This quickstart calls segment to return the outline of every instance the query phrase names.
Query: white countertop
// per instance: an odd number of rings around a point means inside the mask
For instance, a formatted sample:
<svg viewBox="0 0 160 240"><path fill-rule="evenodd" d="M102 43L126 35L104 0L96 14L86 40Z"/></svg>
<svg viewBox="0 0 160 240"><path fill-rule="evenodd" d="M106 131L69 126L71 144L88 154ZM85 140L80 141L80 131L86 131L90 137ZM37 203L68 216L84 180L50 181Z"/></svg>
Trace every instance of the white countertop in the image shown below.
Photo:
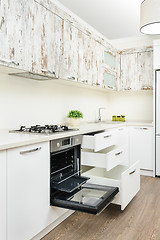
<svg viewBox="0 0 160 240"><path fill-rule="evenodd" d="M35 134L21 133L22 134L16 133L10 133L8 130L0 131L0 150L3 150L11 148L23 146L36 143L48 141L52 140L76 135L89 133L92 132L101 131L122 126L149 126L153 127L153 123L137 122L126 122L122 123L121 121L120 123L114 122L116 123L110 122L105 123L101 122L103 123L89 123L81 124L81 125L78 130L66 132L50 134L48 135Z"/></svg>

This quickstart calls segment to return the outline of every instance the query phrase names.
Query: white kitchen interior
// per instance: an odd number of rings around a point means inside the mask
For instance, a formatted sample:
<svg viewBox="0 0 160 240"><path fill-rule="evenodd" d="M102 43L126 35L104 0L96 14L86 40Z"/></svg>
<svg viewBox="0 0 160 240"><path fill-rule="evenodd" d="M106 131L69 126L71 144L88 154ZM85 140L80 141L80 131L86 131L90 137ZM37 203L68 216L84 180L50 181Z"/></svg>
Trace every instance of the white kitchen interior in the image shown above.
<svg viewBox="0 0 160 240"><path fill-rule="evenodd" d="M0 106L1 110L0 131L0 240L42 240L80 239L137 240L159 239L159 216L158 207L160 202L158 194L159 188L160 165L159 146L159 100L160 38L159 24L160 20L160 4L158 0L134 0L133 2L113 0L100 1L48 0L9 1L1 0L0 5ZM70 118L77 118L69 115L70 110L79 110L83 115L79 124L73 126Z"/></svg>

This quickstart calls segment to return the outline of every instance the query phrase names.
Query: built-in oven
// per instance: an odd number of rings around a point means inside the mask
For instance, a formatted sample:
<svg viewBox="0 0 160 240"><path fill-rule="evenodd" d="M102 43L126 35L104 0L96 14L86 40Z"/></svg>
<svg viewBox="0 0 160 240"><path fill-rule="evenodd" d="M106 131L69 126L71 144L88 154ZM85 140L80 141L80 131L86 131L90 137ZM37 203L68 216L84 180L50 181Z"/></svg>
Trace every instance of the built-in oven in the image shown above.
<svg viewBox="0 0 160 240"><path fill-rule="evenodd" d="M68 209L80 211L89 213L96 214L102 211L111 201L118 192L120 190L116 187L102 186L101 185L87 184L87 181L89 178L81 176L81 147L82 135L70 137L51 141L50 146L51 151L50 154L50 205Z"/></svg>

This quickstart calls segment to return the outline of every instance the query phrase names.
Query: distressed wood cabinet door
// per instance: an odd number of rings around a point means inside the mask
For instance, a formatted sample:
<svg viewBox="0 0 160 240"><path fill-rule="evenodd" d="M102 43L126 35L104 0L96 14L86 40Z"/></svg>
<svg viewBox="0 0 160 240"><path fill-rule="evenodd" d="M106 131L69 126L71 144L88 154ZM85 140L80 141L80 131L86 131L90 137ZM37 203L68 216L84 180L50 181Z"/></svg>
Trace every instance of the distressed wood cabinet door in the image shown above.
<svg viewBox="0 0 160 240"><path fill-rule="evenodd" d="M77 40L78 30L69 23L62 19L61 22L60 28L61 34L60 32L61 38L60 47L60 51L58 55L60 55L60 66L59 77L65 79L70 80L77 81L78 69L78 51L77 53L78 42ZM54 16L57 18L59 17Z"/></svg>
<svg viewBox="0 0 160 240"><path fill-rule="evenodd" d="M120 90L137 90L138 74L137 56L137 53L132 53L134 54L125 54L121 55L121 68L120 85L119 83Z"/></svg>
<svg viewBox="0 0 160 240"><path fill-rule="evenodd" d="M60 38L58 32L55 32L55 28L56 24L58 26L59 22L55 20L55 18L54 14L36 2L33 3L33 8L32 12L33 16L33 20L30 26L31 31L30 38L32 41L30 48L33 54L32 55L32 72L41 74L43 73L47 75L56 76L58 75L58 68L55 66L59 65L57 51L59 51L59 42L57 45L57 41L56 37Z"/></svg>
<svg viewBox="0 0 160 240"><path fill-rule="evenodd" d="M103 80L103 46L89 36L88 36L80 31L78 31L78 81L82 83L85 83L91 85L98 86L102 86Z"/></svg>
<svg viewBox="0 0 160 240"><path fill-rule="evenodd" d="M27 1L23 0L19 1L20 0L9 1L3 0L1 1L0 2L0 47L0 64L3 65L12 67L16 67L22 69L28 70L29 66L28 65L28 61L26 60L28 55L28 47L31 43L29 40L29 32L30 30L29 25L32 20L31 9L32 7L32 0Z"/></svg>
<svg viewBox="0 0 160 240"><path fill-rule="evenodd" d="M153 89L153 52L140 52L142 53L138 53L138 90L143 89Z"/></svg>

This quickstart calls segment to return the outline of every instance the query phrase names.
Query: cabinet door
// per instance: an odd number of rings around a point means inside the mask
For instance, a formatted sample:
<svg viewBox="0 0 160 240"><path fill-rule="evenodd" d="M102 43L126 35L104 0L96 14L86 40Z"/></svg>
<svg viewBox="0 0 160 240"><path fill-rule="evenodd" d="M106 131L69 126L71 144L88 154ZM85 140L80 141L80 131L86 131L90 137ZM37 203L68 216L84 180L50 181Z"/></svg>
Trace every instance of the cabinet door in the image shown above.
<svg viewBox="0 0 160 240"><path fill-rule="evenodd" d="M60 52L60 67L59 76L60 78L70 80L77 81L78 67L78 56L77 52L78 40L77 41L78 30L69 23L63 20L62 21L61 25L62 24L60 28L62 32L61 36L62 38Z"/></svg>
<svg viewBox="0 0 160 240"><path fill-rule="evenodd" d="M49 142L44 143L36 144L8 150L7 155L7 207L7 222L8 240L20 240L24 239L28 240L30 239L41 231L64 213L67 210L57 209L50 207L50 176L50 161Z"/></svg>
<svg viewBox="0 0 160 240"><path fill-rule="evenodd" d="M25 58L25 56L29 54L26 50L31 42L29 40L29 32L30 30L29 25L32 20L31 15L28 13L31 12L32 1L26 1L22 0L22 1L17 0L13 1L8 1L2 0L0 6L0 44L1 48L0 49L0 64L3 65L22 69L26 69Z"/></svg>
<svg viewBox="0 0 160 240"><path fill-rule="evenodd" d="M106 65L114 70L116 69L116 56L110 52L108 51L104 51L104 64L106 64Z"/></svg>
<svg viewBox="0 0 160 240"><path fill-rule="evenodd" d="M6 198L7 200L6 195L6 152L4 151L0 151L0 214L0 239L6 240Z"/></svg>
<svg viewBox="0 0 160 240"><path fill-rule="evenodd" d="M104 87L108 88L109 89L115 90L116 84L116 73L112 73L108 71L105 71L104 74Z"/></svg>
<svg viewBox="0 0 160 240"><path fill-rule="evenodd" d="M36 73L49 75L57 77L58 73L57 74L56 63L58 66L59 62L59 58L54 58L59 55L57 54L56 50L56 48L58 52L58 49L56 36L59 37L59 35L55 33L55 28L59 25L57 24L59 23L55 22L55 17L53 13L46 9L46 8L35 2L33 2L33 6L32 13L34 17L34 22L30 24L32 25L29 27L33 30L31 30L30 38L32 38L32 42L31 47L33 53L32 58L32 71Z"/></svg>
<svg viewBox="0 0 160 240"><path fill-rule="evenodd" d="M136 126L138 127L130 127L129 132L129 140L130 158L130 164L132 164L139 160L140 163L140 168L146 170L153 170L153 156L152 137L153 131L152 127L140 127Z"/></svg>
<svg viewBox="0 0 160 240"><path fill-rule="evenodd" d="M121 55L121 68L120 85L120 90L136 90L137 88L138 69L137 66L137 53L132 53L134 54L127 54Z"/></svg>
<svg viewBox="0 0 160 240"><path fill-rule="evenodd" d="M143 53L138 53L138 81L137 88L138 90L143 89L152 89L153 87L153 53L151 52L141 52Z"/></svg>

